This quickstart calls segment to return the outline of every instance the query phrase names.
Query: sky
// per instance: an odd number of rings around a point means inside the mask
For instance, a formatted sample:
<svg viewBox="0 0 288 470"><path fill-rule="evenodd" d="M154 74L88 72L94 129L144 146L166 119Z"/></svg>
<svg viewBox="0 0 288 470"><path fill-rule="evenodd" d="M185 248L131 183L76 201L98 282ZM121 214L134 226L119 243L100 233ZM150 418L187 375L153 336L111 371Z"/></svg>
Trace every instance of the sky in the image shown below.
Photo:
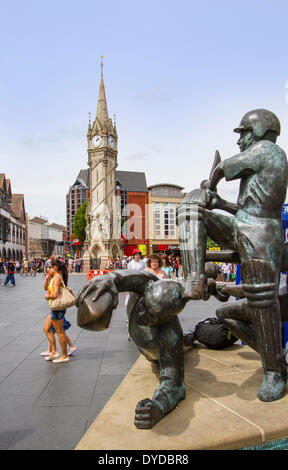
<svg viewBox="0 0 288 470"><path fill-rule="evenodd" d="M12 4L1 0L0 35L0 172L10 178L13 193L24 193L26 210L30 218L41 214L51 222L66 225L66 194L82 168L87 168L87 142L88 112L95 118L100 80L100 56L104 55L104 79L109 116L116 114L118 138L118 171L145 171L148 186L159 183L175 183L189 191L198 187L201 181L208 178L216 148L223 159L238 153L237 136L233 131L247 111L259 108L271 109L279 118L283 129L277 143L288 152L288 91L287 28L288 4L286 0L244 0L235 3L230 0L177 1L161 0L138 2L127 0L105 2L96 0L51 0L47 2L15 0ZM224 179L218 186L220 196L236 202L239 181L227 183Z"/></svg>

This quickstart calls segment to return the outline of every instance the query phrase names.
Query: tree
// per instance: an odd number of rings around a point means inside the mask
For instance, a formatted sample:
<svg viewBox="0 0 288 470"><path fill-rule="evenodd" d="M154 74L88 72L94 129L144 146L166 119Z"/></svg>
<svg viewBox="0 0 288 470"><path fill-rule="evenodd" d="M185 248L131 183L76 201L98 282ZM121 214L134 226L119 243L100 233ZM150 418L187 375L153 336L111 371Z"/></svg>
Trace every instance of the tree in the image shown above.
<svg viewBox="0 0 288 470"><path fill-rule="evenodd" d="M85 230L86 226L86 214L87 202L84 202L78 210L74 216L73 229L74 238L78 238L81 242L81 244L83 244L86 238L86 234Z"/></svg>

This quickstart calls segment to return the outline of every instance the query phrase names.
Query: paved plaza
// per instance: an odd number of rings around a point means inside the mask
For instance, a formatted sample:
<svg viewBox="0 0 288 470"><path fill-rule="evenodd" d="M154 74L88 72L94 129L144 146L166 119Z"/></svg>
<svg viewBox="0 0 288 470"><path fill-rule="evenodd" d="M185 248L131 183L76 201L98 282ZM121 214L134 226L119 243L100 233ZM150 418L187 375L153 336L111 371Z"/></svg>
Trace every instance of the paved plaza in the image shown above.
<svg viewBox="0 0 288 470"><path fill-rule="evenodd" d="M68 332L77 348L75 354L67 364L55 364L45 361L39 354L47 348L47 341L43 331L43 325L49 310L47 302L44 298L44 276L38 273L36 278L16 276L16 287L7 286L0 288L0 404L0 449L19 450L74 449L82 437L124 378L139 355L138 351L134 343L127 340L126 315L124 304L125 294L121 294L119 305L113 315L109 329L103 332L91 332L80 329L76 321L76 308L70 308L65 317L73 324ZM213 298L206 302L189 302L180 315L180 321L185 332L206 317L215 316L215 308L220 303ZM86 276L82 274L71 274L69 280L69 285L76 294L86 282Z"/></svg>

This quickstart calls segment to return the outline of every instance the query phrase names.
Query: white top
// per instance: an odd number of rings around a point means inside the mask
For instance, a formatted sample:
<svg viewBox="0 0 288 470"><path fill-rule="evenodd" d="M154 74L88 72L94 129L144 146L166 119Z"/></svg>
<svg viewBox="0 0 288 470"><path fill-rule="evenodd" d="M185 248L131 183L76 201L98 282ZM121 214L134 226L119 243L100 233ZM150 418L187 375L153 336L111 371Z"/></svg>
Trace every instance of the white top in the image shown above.
<svg viewBox="0 0 288 470"><path fill-rule="evenodd" d="M146 267L146 263L145 261L140 259L138 262L134 260L131 260L128 264L127 270L144 270Z"/></svg>

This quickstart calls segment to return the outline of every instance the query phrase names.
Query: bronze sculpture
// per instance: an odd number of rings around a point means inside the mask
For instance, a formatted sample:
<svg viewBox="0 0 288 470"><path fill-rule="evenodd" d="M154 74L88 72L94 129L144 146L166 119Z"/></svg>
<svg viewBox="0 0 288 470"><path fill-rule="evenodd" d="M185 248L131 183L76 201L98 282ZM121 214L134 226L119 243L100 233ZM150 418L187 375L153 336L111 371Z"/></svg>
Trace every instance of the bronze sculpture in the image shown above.
<svg viewBox="0 0 288 470"><path fill-rule="evenodd" d="M134 293L130 297L127 307L129 322L129 334L141 352L149 361L157 363L160 358L160 385L154 394L152 400L146 399L140 401L137 405L135 413L135 425L139 428L150 428L167 413L171 411L185 395L183 355L183 332L176 314L184 308L186 300L182 299L183 288L180 283L173 281L159 281L157 277L148 272L119 270L93 279L88 285L83 288L78 297L78 315L77 319L78 325L84 328L98 331L107 328L111 319L112 311L118 305L118 292L130 291ZM161 323L161 317L165 311L158 302L157 307L153 309L153 301L159 292L159 288L166 298L166 307L170 308L170 318ZM149 303L150 308L145 308L145 300ZM174 311L173 306L174 300L177 305ZM167 289L167 284L173 288Z"/></svg>
<svg viewBox="0 0 288 470"><path fill-rule="evenodd" d="M248 112L234 131L240 133L238 143L241 153L216 164L209 181L202 182L201 188L188 194L179 208L178 217L181 242L183 246L186 280L184 296L191 299L198 299L205 295L205 283L204 264L205 242L207 234L222 247L238 252L240 259L244 293L246 300L245 314L240 302L219 310L218 315L229 327L234 335L247 342L251 335L250 325L253 324L255 329L255 339L250 345L260 353L264 370L264 378L258 393L259 400L273 401L282 397L285 390L287 372L281 342L281 320L278 293L280 272L284 257L284 246L281 211L285 198L288 179L288 168L285 152L275 143L280 131L280 123L276 115L264 108ZM240 179L240 186L237 204L228 203L218 196L216 188L222 177L228 181ZM221 209L233 214L233 218L211 211L216 208Z"/></svg>
<svg viewBox="0 0 288 470"><path fill-rule="evenodd" d="M185 398L184 369L184 351L193 345L193 334L184 335L177 315L182 311L188 299L183 297L184 288L179 282L172 280L160 280L150 272L133 270L117 270L108 274L96 277L79 292L77 299L78 308L77 319L78 326L93 331L100 331L108 328L113 310L118 306L118 292L132 292L127 307L127 311L129 322L129 334L142 354L152 363L159 363L160 371L160 386L155 390L152 400L146 398L137 404L135 412L135 425L139 428L150 428L165 415L176 407L179 401ZM206 275L210 282L218 275L214 264L206 263Z"/></svg>
<svg viewBox="0 0 288 470"><path fill-rule="evenodd" d="M184 336L177 316L188 301L195 299L208 300L211 295L226 303L230 295L242 298L239 302L228 303L217 310L217 316L231 331L233 335L241 339L260 354L264 370L264 378L257 395L261 401L275 401L283 396L286 384L286 367L281 341L281 321L287 317L288 296L287 289L278 294L280 270L288 266L288 255L285 250L282 232L281 209L285 199L288 176L288 167L284 151L275 144L280 131L279 119L269 111L260 109L246 113L235 132L241 133L238 142L241 153L222 162L217 151L209 180L201 183L201 187L188 194L178 208L177 219L185 282L185 287L173 280L159 280L152 273L135 271L118 271L97 277L81 290L77 299L78 313L77 322L80 327L97 331L108 328L113 310L118 305L118 292L132 292L127 308L131 336L141 352L150 362L160 362L160 384L154 393L153 398L141 400L136 407L135 424L138 428L150 428L167 413L174 409L178 402L185 397L183 346L191 346L191 336ZM239 286L216 284L215 266L206 262L206 240L207 234L222 247L231 250L231 260L239 255L243 284ZM240 188L237 204L232 204L220 198L217 193L217 184L224 176L227 180L240 179ZM234 216L227 216L212 211L221 208Z"/></svg>

